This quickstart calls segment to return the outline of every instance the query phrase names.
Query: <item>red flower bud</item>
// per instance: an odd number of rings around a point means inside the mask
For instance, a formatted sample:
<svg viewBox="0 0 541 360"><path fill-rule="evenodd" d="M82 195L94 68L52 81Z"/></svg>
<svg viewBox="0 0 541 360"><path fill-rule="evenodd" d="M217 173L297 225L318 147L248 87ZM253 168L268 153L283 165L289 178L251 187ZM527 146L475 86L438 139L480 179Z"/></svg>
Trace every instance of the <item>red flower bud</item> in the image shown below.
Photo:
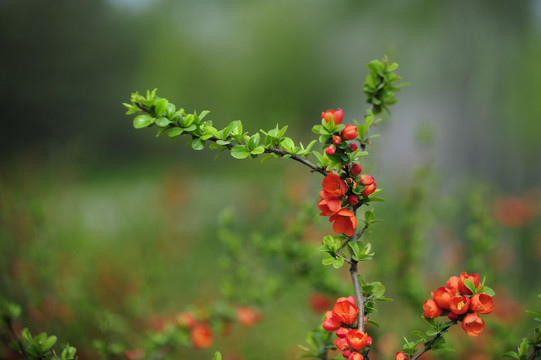
<svg viewBox="0 0 541 360"><path fill-rule="evenodd" d="M333 137L333 142L335 145L339 145L341 143L342 139L340 136L337 135Z"/></svg>
<svg viewBox="0 0 541 360"><path fill-rule="evenodd" d="M359 200L357 196L355 195L350 195L348 198L348 203L353 206L355 206L358 202Z"/></svg>
<svg viewBox="0 0 541 360"><path fill-rule="evenodd" d="M334 145L330 145L325 149L325 153L329 156L332 156L335 152L335 147Z"/></svg>
<svg viewBox="0 0 541 360"><path fill-rule="evenodd" d="M458 319L459 315L452 312L451 312L447 315L448 317L451 321L454 321Z"/></svg>
<svg viewBox="0 0 541 360"><path fill-rule="evenodd" d="M364 174L360 177L359 182L360 184L364 186L368 186L373 184L375 180L374 179L372 176L365 174Z"/></svg>
<svg viewBox="0 0 541 360"><path fill-rule="evenodd" d="M349 150L352 152L356 151L358 148L357 144L353 143L350 143L349 146Z"/></svg>
<svg viewBox="0 0 541 360"><path fill-rule="evenodd" d="M479 274L467 274L466 272L462 272L459 278L459 288L461 293L465 295L468 295L473 293L468 289L464 283L465 279L471 280L474 284L476 289L477 288L478 288L480 284Z"/></svg>
<svg viewBox="0 0 541 360"><path fill-rule="evenodd" d="M349 350L344 350L342 354L343 357L347 359L350 356L352 352Z"/></svg>
<svg viewBox="0 0 541 360"><path fill-rule="evenodd" d="M435 291L433 295L433 299L434 299L440 308L444 309L449 309L449 302L450 300L454 295L448 288L444 287L440 287Z"/></svg>
<svg viewBox="0 0 541 360"><path fill-rule="evenodd" d="M355 352L353 352L348 356L348 360L363 360L363 355L359 353Z"/></svg>
<svg viewBox="0 0 541 360"><path fill-rule="evenodd" d="M401 351L397 351L395 355L395 360L409 360L409 357L405 352Z"/></svg>
<svg viewBox="0 0 541 360"><path fill-rule="evenodd" d="M467 315L463 319L462 323L462 327L467 334L471 336L477 336L483 331L485 324L483 320L476 314L475 313L471 313Z"/></svg>
<svg viewBox="0 0 541 360"><path fill-rule="evenodd" d="M424 311L423 314L426 318L430 318L432 319L437 317L441 315L442 310L438 305L433 299L428 299L423 303L423 307Z"/></svg>
<svg viewBox="0 0 541 360"><path fill-rule="evenodd" d="M449 288L453 294L453 295L457 295L460 292L459 285L460 280L459 277L455 276L451 276L447 282L447 288Z"/></svg>
<svg viewBox="0 0 541 360"><path fill-rule="evenodd" d="M363 349L366 345L367 343L368 337L366 333L358 330L356 329L351 329L346 336L347 343L348 343L353 349L358 351Z"/></svg>
<svg viewBox="0 0 541 360"><path fill-rule="evenodd" d="M360 164L353 164L350 169L350 173L352 176L356 176L360 174L362 170L362 168Z"/></svg>
<svg viewBox="0 0 541 360"><path fill-rule="evenodd" d="M340 108L337 110L328 109L326 112L322 112L322 119L325 119L325 121L329 122L331 115L333 119L336 126L337 125L342 123L343 116L343 112Z"/></svg>
<svg viewBox="0 0 541 360"><path fill-rule="evenodd" d="M458 315L463 314L467 312L469 308L470 300L468 297L464 296L455 296L450 299L449 304L449 309L454 313Z"/></svg>
<svg viewBox="0 0 541 360"><path fill-rule="evenodd" d="M337 331L336 329L336 335L340 338L344 338L349 330L350 329L348 329L344 327L340 327Z"/></svg>
<svg viewBox="0 0 541 360"><path fill-rule="evenodd" d="M366 344L367 346L371 346L373 342L373 340L371 336L368 336L367 339L367 344Z"/></svg>
<svg viewBox="0 0 541 360"><path fill-rule="evenodd" d="M470 307L471 311L481 314L488 314L492 312L493 308L493 301L492 297L486 294L482 293L480 294L476 294L471 298L471 302Z"/></svg>
<svg viewBox="0 0 541 360"><path fill-rule="evenodd" d="M373 193L376 189L377 188L377 184L374 182L370 185L366 186L364 190L361 193L362 195L366 197Z"/></svg>
<svg viewBox="0 0 541 360"><path fill-rule="evenodd" d="M347 140L352 140L356 138L359 135L357 129L356 125L350 124L347 124L342 132L342 136Z"/></svg>
<svg viewBox="0 0 541 360"><path fill-rule="evenodd" d="M327 311L326 314L326 318L323 323L323 327L326 331L331 332L338 330L341 326L341 323L340 319L336 318L333 313L332 311Z"/></svg>

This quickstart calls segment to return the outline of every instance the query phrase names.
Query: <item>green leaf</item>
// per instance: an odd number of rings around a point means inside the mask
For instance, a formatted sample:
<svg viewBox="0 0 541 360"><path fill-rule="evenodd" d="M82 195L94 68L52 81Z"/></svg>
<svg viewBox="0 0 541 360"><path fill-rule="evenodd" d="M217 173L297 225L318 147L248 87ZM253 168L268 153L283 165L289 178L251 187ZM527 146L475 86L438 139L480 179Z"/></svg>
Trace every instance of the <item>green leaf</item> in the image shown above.
<svg viewBox="0 0 541 360"><path fill-rule="evenodd" d="M332 264L335 269L340 269L344 264L344 258L340 257L335 259L334 260Z"/></svg>
<svg viewBox="0 0 541 360"><path fill-rule="evenodd" d="M474 282L468 279L465 279L464 281L464 285L474 294L476 294L477 290L475 286Z"/></svg>
<svg viewBox="0 0 541 360"><path fill-rule="evenodd" d="M481 292L490 296L495 296L495 292L492 288L484 286L482 291ZM371 200L373 200L372 198Z"/></svg>
<svg viewBox="0 0 541 360"><path fill-rule="evenodd" d="M162 98L158 100L155 105L155 113L157 117L162 116L163 114L166 110L168 105L168 101L166 99Z"/></svg>
<svg viewBox="0 0 541 360"><path fill-rule="evenodd" d="M231 143L230 141L222 140L218 140L215 142L219 145L227 145Z"/></svg>
<svg viewBox="0 0 541 360"><path fill-rule="evenodd" d="M200 150L204 149L205 145L205 141L200 139L201 138L194 138L193 140L192 138L191 145L192 149L196 150Z"/></svg>
<svg viewBox="0 0 541 360"><path fill-rule="evenodd" d="M138 129L150 126L154 121L154 119L151 115L147 114L143 114L134 118L133 123L133 127L137 129Z"/></svg>
<svg viewBox="0 0 541 360"><path fill-rule="evenodd" d="M228 137L232 132L233 130L237 128L240 122L240 121L237 120L232 122L223 130L223 137L224 139Z"/></svg>
<svg viewBox="0 0 541 360"><path fill-rule="evenodd" d="M222 356L220 352L216 352L214 356L213 360L222 360Z"/></svg>
<svg viewBox="0 0 541 360"><path fill-rule="evenodd" d="M325 265L329 265L333 264L333 263L335 259L334 257L327 257L329 258L325 258L322 260L322 264Z"/></svg>
<svg viewBox="0 0 541 360"><path fill-rule="evenodd" d="M171 138L174 138L182 134L184 130L184 129L177 127L173 127L175 128L171 128L168 132L168 136Z"/></svg>
<svg viewBox="0 0 541 360"><path fill-rule="evenodd" d="M509 351L507 352L502 356L504 357L508 357L521 360L520 359L519 355L515 352L513 351Z"/></svg>
<svg viewBox="0 0 541 360"><path fill-rule="evenodd" d="M189 127L192 125L195 119L195 116L192 114L188 114L184 119L182 125L184 128Z"/></svg>
<svg viewBox="0 0 541 360"><path fill-rule="evenodd" d="M384 295L385 291L386 290L384 285L380 282L374 282L370 284L373 286L372 294L377 298L381 297Z"/></svg>
<svg viewBox="0 0 541 360"><path fill-rule="evenodd" d="M49 337L41 344L41 348L42 352L45 352L51 349L56 342L57 341L57 337L53 335Z"/></svg>
<svg viewBox="0 0 541 360"><path fill-rule="evenodd" d="M264 153L265 149L263 146L259 146L257 147L250 152L253 155L258 155L262 153Z"/></svg>
<svg viewBox="0 0 541 360"><path fill-rule="evenodd" d="M287 151L291 153L294 153L295 149L295 146L293 140L290 138L286 137L281 140L280 145Z"/></svg>
<svg viewBox="0 0 541 360"><path fill-rule="evenodd" d="M233 158L242 159L247 158L250 154L250 153L246 147L241 145L236 145L238 146L234 146L231 150L231 156L235 157Z"/></svg>
<svg viewBox="0 0 541 360"><path fill-rule="evenodd" d="M206 110L204 112L203 110L199 116L199 119L202 120L203 120L203 119L206 115L210 113L210 111Z"/></svg>
<svg viewBox="0 0 541 360"><path fill-rule="evenodd" d="M168 118L164 117L159 117L155 122L158 126L163 127L164 127L168 126L171 122Z"/></svg>
<svg viewBox="0 0 541 360"><path fill-rule="evenodd" d="M374 220L375 216L373 212L374 211L366 211L365 214L365 220L368 224L369 223Z"/></svg>
<svg viewBox="0 0 541 360"><path fill-rule="evenodd" d="M286 132L288 128L288 126L284 126L278 133L276 136L278 138L282 138Z"/></svg>
<svg viewBox="0 0 541 360"><path fill-rule="evenodd" d="M260 137L259 133L257 133L251 137L248 142L248 149L252 150L256 148L259 144Z"/></svg>

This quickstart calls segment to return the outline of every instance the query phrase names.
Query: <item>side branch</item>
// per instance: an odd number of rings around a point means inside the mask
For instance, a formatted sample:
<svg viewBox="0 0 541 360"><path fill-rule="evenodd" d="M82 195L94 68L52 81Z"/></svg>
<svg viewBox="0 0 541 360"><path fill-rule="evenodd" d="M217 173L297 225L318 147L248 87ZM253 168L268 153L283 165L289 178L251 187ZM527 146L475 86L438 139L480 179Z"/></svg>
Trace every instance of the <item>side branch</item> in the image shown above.
<svg viewBox="0 0 541 360"><path fill-rule="evenodd" d="M451 326L456 323L456 322L450 324L438 332L426 345L420 352L411 358L411 360L416 360L420 358L424 353L430 350L435 342L441 337L443 332L447 330Z"/></svg>
<svg viewBox="0 0 541 360"><path fill-rule="evenodd" d="M359 281L358 268L358 262L351 258L351 265L349 269L350 274L354 290L355 299L358 305L359 311L357 315L358 329L359 330L364 332L364 322L365 310L364 308L365 300L363 296ZM349 241L356 242L364 234L368 227L367 223L363 228L363 229L357 232L351 237Z"/></svg>

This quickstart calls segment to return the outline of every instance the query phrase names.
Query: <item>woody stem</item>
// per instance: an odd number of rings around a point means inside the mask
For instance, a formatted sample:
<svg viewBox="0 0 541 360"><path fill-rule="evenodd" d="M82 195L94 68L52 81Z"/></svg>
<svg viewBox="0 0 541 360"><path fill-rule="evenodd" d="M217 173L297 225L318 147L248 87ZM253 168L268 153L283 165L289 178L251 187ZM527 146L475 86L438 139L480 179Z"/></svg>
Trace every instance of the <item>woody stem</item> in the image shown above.
<svg viewBox="0 0 541 360"><path fill-rule="evenodd" d="M364 299L360 285L358 271L358 262L351 258L351 263L349 270L354 290L354 294L359 311L357 315L358 330L364 332ZM350 241L355 242L359 240L359 239L369 226L365 225L361 231L355 233L350 239ZM356 208L355 211L356 214Z"/></svg>

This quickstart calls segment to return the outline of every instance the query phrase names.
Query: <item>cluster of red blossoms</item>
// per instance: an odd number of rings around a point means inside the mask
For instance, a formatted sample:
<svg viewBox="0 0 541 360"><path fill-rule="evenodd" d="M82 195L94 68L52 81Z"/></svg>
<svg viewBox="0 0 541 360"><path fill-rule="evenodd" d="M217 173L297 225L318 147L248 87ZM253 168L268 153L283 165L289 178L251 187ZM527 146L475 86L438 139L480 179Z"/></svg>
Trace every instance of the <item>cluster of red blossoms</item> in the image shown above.
<svg viewBox="0 0 541 360"><path fill-rule="evenodd" d="M344 173L342 177L334 173L331 173L325 177L322 183L323 189L320 193L320 199L318 206L322 216L330 216L329 221L333 223L333 230L337 233L352 236L356 230L357 220L353 212L349 208L355 207L359 202L359 197L352 191L359 186L364 186L364 188L360 193L363 197L367 197L375 191L377 186L372 176L365 174L361 175L362 167L358 164L353 164L344 168ZM353 152L358 149L357 145L353 142L347 144L347 141L356 139L359 135L356 126L348 123L339 135L335 135L332 140L333 144L328 146L325 151L328 156L334 155L336 151L344 152L346 151ZM322 119L328 121L332 117L335 124L341 124L344 113L340 110L328 110L322 113Z"/></svg>
<svg viewBox="0 0 541 360"><path fill-rule="evenodd" d="M477 336L483 331L485 324L483 320L479 317L479 314L488 314L492 312L493 308L493 300L490 295L483 293L472 294L472 292L465 284L465 280L471 280L477 290L480 285L479 274L469 274L462 272L459 277L455 276L450 277L445 287L441 287L432 293L432 298L427 300L423 303L423 316L430 318L435 318L442 315L447 315L450 320L456 321L461 321L462 327L467 334L471 336Z"/></svg>
<svg viewBox="0 0 541 360"><path fill-rule="evenodd" d="M323 328L329 332L335 332L338 337L335 343L336 348L342 352L343 357L349 360L363 360L363 355L358 352L372 344L372 338L362 331L356 329L354 325L357 321L357 317L359 310L352 295L346 298L344 297L338 298L332 311L327 311L325 319L323 323Z"/></svg>

